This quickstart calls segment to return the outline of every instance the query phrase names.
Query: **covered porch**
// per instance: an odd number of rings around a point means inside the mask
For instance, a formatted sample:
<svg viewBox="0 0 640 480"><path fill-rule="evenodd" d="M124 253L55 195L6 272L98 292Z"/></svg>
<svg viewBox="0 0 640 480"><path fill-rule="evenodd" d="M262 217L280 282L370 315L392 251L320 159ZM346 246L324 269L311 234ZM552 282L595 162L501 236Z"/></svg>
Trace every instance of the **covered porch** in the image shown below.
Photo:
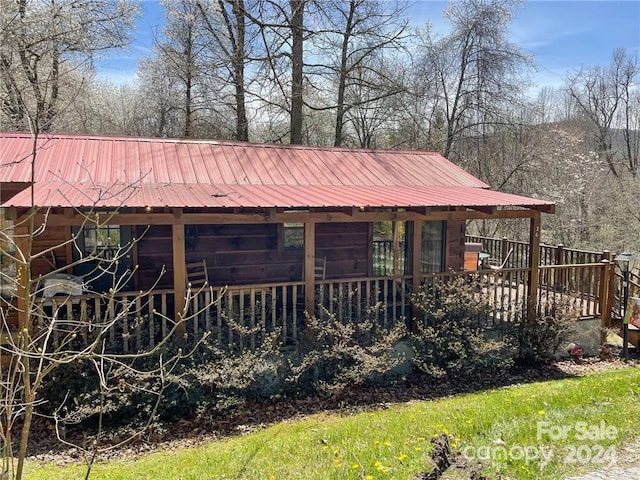
<svg viewBox="0 0 640 480"><path fill-rule="evenodd" d="M114 255L105 250L125 248L130 265L101 278L120 288L98 290L89 273L83 276L86 290L82 295L34 295L32 321L37 325L53 320L62 326L68 320L87 326L83 337L90 338L93 326L106 322L112 325L107 336L112 347L127 352L151 348L167 336L178 319L180 337L194 340L206 333L227 348L244 348L269 332L278 331L284 344L296 345L304 338L307 314L320 318L330 314L343 323L372 317L383 327L411 319L415 314L409 298L424 284L432 284L462 275L470 280L481 277L491 290L493 310L489 322L516 321L521 308L540 304L552 283L554 295L569 295L570 289L560 289L549 278L593 278L583 284L583 309L586 315L598 314L602 266L539 266L540 258L527 254L527 266L470 272L463 269L466 220L482 218L515 218L529 224L531 252L539 251L540 209L508 209L489 212L461 208L419 212L404 209L373 211L360 210L288 211L273 208L257 212L193 212L177 209L162 212L132 211L104 215L63 210L47 214L48 232L58 232L47 242L42 235L38 249L51 249L52 261L38 256L31 264L33 290L49 275L63 273L81 276L87 265L76 258L95 228L103 245L92 245L91 262ZM187 265L203 261L208 285L190 283ZM15 217L17 244L29 237L21 231L24 218ZM392 238L376 239L376 228L383 224ZM105 234L130 230L131 236L119 235L121 246ZM28 320L18 308L15 328L22 328ZM66 266L62 269L51 269L51 264ZM118 274L129 279L118 283ZM254 281L264 277L275 281Z"/></svg>
<svg viewBox="0 0 640 480"><path fill-rule="evenodd" d="M236 344L234 331L280 331L285 343L296 344L305 332L305 316L336 315L340 321L357 320L377 305L382 324L413 317L409 299L424 284L457 275L474 276L464 270L466 223L471 220L511 219L523 222L529 233L527 263L480 273L494 285L494 321L509 321L514 302L535 310L540 294L540 214L554 212L553 202L490 190L489 186L435 152L354 149L147 138L52 135L33 138L28 134L0 133L0 159L5 175L2 182L2 215L12 226L13 237L4 256L14 260L15 273L6 275L15 287L14 298L4 305L8 328L22 331L47 322L63 328L64 320L88 327L86 337L100 325L109 325L109 340L124 351L158 343L176 326L179 335L195 338L208 331L226 345ZM44 286L59 278L75 283L74 289L50 296ZM193 284L187 268L199 263L207 285Z"/></svg>

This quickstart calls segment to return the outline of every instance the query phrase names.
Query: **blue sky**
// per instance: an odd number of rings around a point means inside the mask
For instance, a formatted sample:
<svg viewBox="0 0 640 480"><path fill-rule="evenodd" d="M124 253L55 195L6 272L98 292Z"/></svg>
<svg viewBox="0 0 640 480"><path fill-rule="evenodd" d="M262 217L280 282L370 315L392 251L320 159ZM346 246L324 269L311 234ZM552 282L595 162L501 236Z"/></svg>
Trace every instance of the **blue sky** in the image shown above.
<svg viewBox="0 0 640 480"><path fill-rule="evenodd" d="M540 0L525 2L516 12L511 27L511 41L533 56L539 70L534 81L539 86L547 85L558 86L568 72L586 65L605 65L609 63L613 49L620 47L636 51L640 50L640 0L559 1ZM148 0L142 2L141 16L138 20L133 45L128 51L116 53L95 63L99 75L115 83L132 82L134 78L138 59L148 54L152 43L152 32L161 30L163 12L157 1ZM445 33L446 27L442 13L448 2L443 1L416 1L411 8L413 24L419 26L429 22L438 32Z"/></svg>

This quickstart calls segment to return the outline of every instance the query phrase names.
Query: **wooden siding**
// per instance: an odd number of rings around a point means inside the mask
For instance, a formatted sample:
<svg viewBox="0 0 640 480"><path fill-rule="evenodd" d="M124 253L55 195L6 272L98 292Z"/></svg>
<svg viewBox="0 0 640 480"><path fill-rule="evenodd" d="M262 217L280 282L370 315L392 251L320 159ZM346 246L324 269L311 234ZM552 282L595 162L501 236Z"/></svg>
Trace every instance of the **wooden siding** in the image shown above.
<svg viewBox="0 0 640 480"><path fill-rule="evenodd" d="M345 223L341 224L327 223L318 223L316 227L316 257L327 257L326 278L330 279L349 278L367 276L371 250L369 242L369 228L368 223Z"/></svg>
<svg viewBox="0 0 640 480"><path fill-rule="evenodd" d="M31 267L32 278L36 278L49 272L55 268L63 267L71 263L67 258L67 248L63 243L70 238L71 232L69 227L63 226L48 226L43 232L33 237L32 250L32 256L53 247L57 247L51 252L42 257L33 260Z"/></svg>
<svg viewBox="0 0 640 480"><path fill-rule="evenodd" d="M172 229L171 225L153 225L148 228L144 227L135 227L133 235L138 238L137 249L138 276L137 289L144 289L149 288L157 281L158 283L156 287L161 289L168 288L173 288L173 279L171 266L173 262L172 243ZM165 265L168 270L161 276L162 270Z"/></svg>
<svg viewBox="0 0 640 480"><path fill-rule="evenodd" d="M206 261L211 285L232 285L301 281L303 272L303 250L286 250L282 247L280 224L219 224L187 226L185 237L187 262ZM368 223L319 223L316 227L316 257L327 257L327 278L341 278L367 275L369 252L368 243ZM171 226L151 226L139 240L137 254L139 268L138 288L149 288L156 281L165 265L167 272L161 277L158 288L171 288L172 274ZM142 235L143 227L138 227L138 236Z"/></svg>
<svg viewBox="0 0 640 480"><path fill-rule="evenodd" d="M264 283L298 281L302 280L303 250L283 250L281 242L281 232L279 224L220 224L188 226L186 234L186 262L206 260L208 266L211 283L215 285ZM316 257L327 257L326 279L367 277L371 254L369 224L365 222L349 223L317 223L316 228ZM135 249L138 267L137 289L149 288L160 278L156 288L173 288L172 248L171 225L154 225L149 227L138 226L132 234L139 239ZM447 271L462 269L465 221L448 221L446 234L445 263ZM70 227L50 225L41 235L34 238L34 253L60 244L70 237ZM48 255L33 262L33 278L52 270L54 255ZM72 262L66 256L66 250L64 246L55 249L55 264L59 267ZM161 276L163 266L167 271Z"/></svg>
<svg viewBox="0 0 640 480"><path fill-rule="evenodd" d="M447 271L453 270L454 271L462 270L464 266L465 231L466 226L464 221L454 220L447 222L446 232L445 267Z"/></svg>

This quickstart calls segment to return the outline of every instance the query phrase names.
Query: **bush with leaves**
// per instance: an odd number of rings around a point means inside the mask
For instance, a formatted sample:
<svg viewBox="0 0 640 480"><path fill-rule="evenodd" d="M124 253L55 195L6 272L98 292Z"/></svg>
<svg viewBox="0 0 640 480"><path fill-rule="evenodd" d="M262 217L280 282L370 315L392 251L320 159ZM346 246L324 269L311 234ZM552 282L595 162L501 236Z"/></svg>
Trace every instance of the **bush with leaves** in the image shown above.
<svg viewBox="0 0 640 480"><path fill-rule="evenodd" d="M56 408L63 423L79 423L90 424L100 416L104 423L117 428L122 422L135 424L137 419L146 423L149 418L156 420L170 420L202 411L212 414L228 412L250 399L262 399L280 395L289 385L288 379L292 374L288 355L283 350L277 331L261 338L255 348L229 352L210 336L198 343L194 351L187 354L163 376L151 371L134 376L132 369L109 372L110 381L107 387L95 378L95 370L89 365L75 365L61 371L61 375L75 376L85 381L65 384L65 392L58 389L56 379L46 387L50 398L50 409ZM171 345L169 349L178 350L179 346Z"/></svg>
<svg viewBox="0 0 640 480"><path fill-rule="evenodd" d="M294 368L299 388L303 391L314 390L320 393L336 395L348 387L379 381L393 374L396 368L405 360L395 347L401 341L407 337L407 330L403 319L389 327L381 326L377 320L379 310L385 306L378 304L368 309L365 318L343 322L337 319L335 315L325 310L321 316L307 319L309 336L301 363Z"/></svg>
<svg viewBox="0 0 640 480"><path fill-rule="evenodd" d="M562 344L566 342L572 333L580 313L569 300L563 299L558 300L542 306L534 313L528 317L524 315L523 320L515 324L513 334L516 340L517 347L516 362L525 363L547 362L553 360Z"/></svg>
<svg viewBox="0 0 640 480"><path fill-rule="evenodd" d="M410 336L415 351L414 364L419 370L436 377L466 374L490 368L507 367L512 363L513 351L511 338L498 326L491 321L491 283L477 275L467 275L448 280L438 280L431 284L423 285L417 294L412 295L412 302L422 316L414 320L414 328Z"/></svg>
<svg viewBox="0 0 640 480"><path fill-rule="evenodd" d="M292 375L289 357L292 354L284 350L277 331L263 337L254 347L232 352L223 348L214 340L205 342L201 348L201 352L189 359L189 365L181 372L173 377L174 385L167 394L167 401L164 409L170 418L187 413L194 413L198 411L206 411L211 414L228 412L249 400L260 400L273 398L282 395L290 385Z"/></svg>

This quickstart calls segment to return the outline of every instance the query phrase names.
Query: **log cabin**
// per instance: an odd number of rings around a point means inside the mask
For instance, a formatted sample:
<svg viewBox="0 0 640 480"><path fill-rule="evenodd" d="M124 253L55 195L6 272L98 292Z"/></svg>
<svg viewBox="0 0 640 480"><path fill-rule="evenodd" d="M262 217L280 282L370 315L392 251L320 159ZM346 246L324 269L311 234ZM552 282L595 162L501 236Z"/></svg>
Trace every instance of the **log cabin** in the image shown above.
<svg viewBox="0 0 640 480"><path fill-rule="evenodd" d="M1 248L30 251L30 281L40 286L50 276L80 279L81 292L72 292L83 307L83 315L103 316L108 308L100 296L117 284L117 294L138 318L153 344L165 331L152 319L155 311L174 318L198 311L189 333L220 329L221 305L250 326L279 326L287 337L298 338L304 326L304 313L318 313L318 308L339 309L341 315L360 315L359 305L382 301L390 304L389 318L407 314L407 295L431 276L464 269L466 222L475 219L522 219L529 222L529 254L526 269L526 301L535 302L538 270L541 213L554 213L554 203L491 190L489 186L435 152L260 144L224 141L47 134L0 133L0 216L12 239ZM126 246L126 252L108 274L95 275L100 262L106 262ZM218 301L215 309L197 308L213 299ZM353 300L348 306L335 298L340 294ZM191 293L195 282L208 287ZM50 303L57 296L44 294Z"/></svg>

